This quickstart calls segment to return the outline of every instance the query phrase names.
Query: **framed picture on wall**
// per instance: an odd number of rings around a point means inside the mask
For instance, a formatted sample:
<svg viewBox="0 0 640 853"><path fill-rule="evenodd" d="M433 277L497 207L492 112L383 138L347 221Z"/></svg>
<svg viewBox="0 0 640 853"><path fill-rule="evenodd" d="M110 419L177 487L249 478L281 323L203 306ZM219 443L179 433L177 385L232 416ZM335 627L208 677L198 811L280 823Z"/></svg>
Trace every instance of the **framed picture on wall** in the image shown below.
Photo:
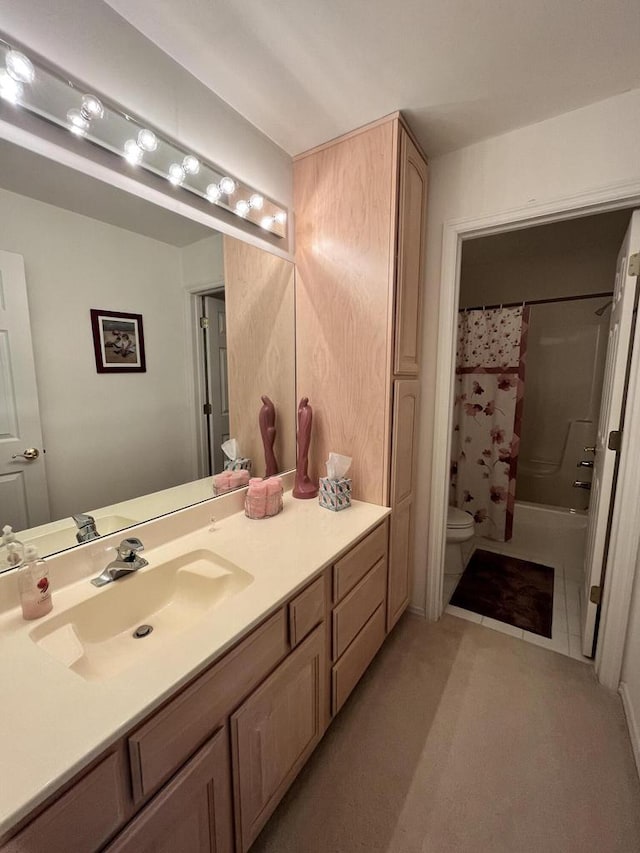
<svg viewBox="0 0 640 853"><path fill-rule="evenodd" d="M146 372L142 315L97 309L90 309L97 373Z"/></svg>

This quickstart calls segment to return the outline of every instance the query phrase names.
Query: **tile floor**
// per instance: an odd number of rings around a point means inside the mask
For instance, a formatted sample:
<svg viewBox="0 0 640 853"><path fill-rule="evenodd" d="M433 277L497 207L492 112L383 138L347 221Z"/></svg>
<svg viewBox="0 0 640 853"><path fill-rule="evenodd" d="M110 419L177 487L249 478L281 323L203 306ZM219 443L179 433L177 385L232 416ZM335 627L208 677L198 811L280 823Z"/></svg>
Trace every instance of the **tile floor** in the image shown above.
<svg viewBox="0 0 640 853"><path fill-rule="evenodd" d="M476 536L474 543L474 547L538 562L553 567L555 571L553 609L552 635L550 639L448 604L445 612L523 640L574 658L588 664L592 663L591 659L583 656L581 652L581 583L576 574L573 562L565 566L563 560L549 551L533 554L527 549L527 553L516 543L499 543ZM445 577L445 600L449 601L454 591L447 582L450 578Z"/></svg>

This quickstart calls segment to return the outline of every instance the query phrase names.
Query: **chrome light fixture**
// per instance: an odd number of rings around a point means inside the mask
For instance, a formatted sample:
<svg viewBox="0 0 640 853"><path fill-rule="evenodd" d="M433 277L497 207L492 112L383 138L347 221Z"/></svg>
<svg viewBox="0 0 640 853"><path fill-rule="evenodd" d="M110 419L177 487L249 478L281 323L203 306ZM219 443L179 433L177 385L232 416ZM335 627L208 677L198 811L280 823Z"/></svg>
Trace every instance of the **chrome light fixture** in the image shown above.
<svg viewBox="0 0 640 853"><path fill-rule="evenodd" d="M22 51L0 37L0 98L41 118L65 128L73 134L124 158L130 166L147 170L169 181L180 193L184 191L198 196L279 237L285 237L287 217L284 209L253 188L148 127L146 123L91 93L82 85L30 58Z"/></svg>

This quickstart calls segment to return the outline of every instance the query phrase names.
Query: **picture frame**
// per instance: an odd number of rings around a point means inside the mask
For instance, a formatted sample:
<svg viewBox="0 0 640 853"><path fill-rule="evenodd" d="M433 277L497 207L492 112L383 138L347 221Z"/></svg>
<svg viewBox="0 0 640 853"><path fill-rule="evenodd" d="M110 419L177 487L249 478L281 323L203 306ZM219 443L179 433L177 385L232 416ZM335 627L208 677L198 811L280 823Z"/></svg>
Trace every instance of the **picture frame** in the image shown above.
<svg viewBox="0 0 640 853"><path fill-rule="evenodd" d="M90 309L90 311L97 373L146 372L146 361L143 328L143 316L139 314L97 309Z"/></svg>

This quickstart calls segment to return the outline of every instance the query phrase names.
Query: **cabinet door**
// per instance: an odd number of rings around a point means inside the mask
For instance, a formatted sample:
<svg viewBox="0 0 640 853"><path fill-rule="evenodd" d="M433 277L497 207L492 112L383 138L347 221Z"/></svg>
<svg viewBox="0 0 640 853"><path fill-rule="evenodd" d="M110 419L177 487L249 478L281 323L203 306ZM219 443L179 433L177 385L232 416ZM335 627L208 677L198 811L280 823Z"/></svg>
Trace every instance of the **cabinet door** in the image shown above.
<svg viewBox="0 0 640 853"><path fill-rule="evenodd" d="M410 498L394 509L391 517L387 609L387 633L392 629L408 605L410 594L410 580L413 527L413 503Z"/></svg>
<svg viewBox="0 0 640 853"><path fill-rule="evenodd" d="M398 244L398 258L396 300L394 371L396 375L418 376L419 370L421 326L422 290L424 270L427 187L427 166L422 156L404 129L400 128L400 162Z"/></svg>
<svg viewBox="0 0 640 853"><path fill-rule="evenodd" d="M237 850L245 852L253 842L289 786L321 738L324 726L326 646L324 625L315 630L238 710L231 719Z"/></svg>
<svg viewBox="0 0 640 853"><path fill-rule="evenodd" d="M396 380L394 384L394 412L392 438L391 496L392 514L390 528L387 610L387 632L393 627L408 604L410 592L410 575L412 567L413 545L413 506L415 498L415 484L418 436L419 380Z"/></svg>
<svg viewBox="0 0 640 853"><path fill-rule="evenodd" d="M107 849L105 853L212 853L232 853L233 846L228 729L224 727L206 743L173 779L159 792Z"/></svg>

